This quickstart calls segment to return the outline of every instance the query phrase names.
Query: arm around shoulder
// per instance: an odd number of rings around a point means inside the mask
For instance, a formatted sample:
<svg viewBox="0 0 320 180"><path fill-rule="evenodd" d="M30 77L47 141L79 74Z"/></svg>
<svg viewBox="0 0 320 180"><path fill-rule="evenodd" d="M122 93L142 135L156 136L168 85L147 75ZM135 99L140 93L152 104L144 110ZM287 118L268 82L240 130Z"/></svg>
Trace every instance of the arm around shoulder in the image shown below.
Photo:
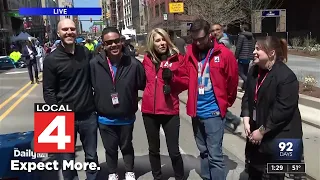
<svg viewBox="0 0 320 180"><path fill-rule="evenodd" d="M143 65L140 61L136 59L137 63L137 70L136 79L138 90L144 90L146 85L146 75L145 70Z"/></svg>
<svg viewBox="0 0 320 180"><path fill-rule="evenodd" d="M174 88L175 89L180 93L186 90L187 90L189 82L188 71L187 66L186 64L187 60L184 55L179 55L179 68L178 66L177 70L173 71L173 76L172 81L171 83Z"/></svg>
<svg viewBox="0 0 320 180"><path fill-rule="evenodd" d="M57 102L56 96L57 86L57 73L55 65L51 62L55 60L50 56L50 55L46 57L43 63L43 95L45 103L50 104L56 104Z"/></svg>

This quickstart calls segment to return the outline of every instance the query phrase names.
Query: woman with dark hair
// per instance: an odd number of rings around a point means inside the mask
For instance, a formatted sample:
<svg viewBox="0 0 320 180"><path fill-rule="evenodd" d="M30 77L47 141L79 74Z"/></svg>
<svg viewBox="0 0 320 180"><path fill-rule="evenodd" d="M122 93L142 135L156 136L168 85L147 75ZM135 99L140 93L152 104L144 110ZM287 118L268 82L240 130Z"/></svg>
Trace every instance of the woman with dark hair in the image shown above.
<svg viewBox="0 0 320 180"><path fill-rule="evenodd" d="M285 143L294 144L293 149L295 153L294 160L284 162L301 162L302 154L302 125L300 113L298 106L299 94L299 83L296 76L290 68L285 63L287 60L287 44L285 40L269 36L257 41L254 52L254 64L249 72L247 82L245 89L245 93L242 99L242 109L241 116L243 120L245 131L247 137L246 150L246 157L248 161L248 172L250 180L280 180L284 179L284 174L267 174L267 163L280 162L284 160L279 157L279 145L280 141L288 141Z"/></svg>

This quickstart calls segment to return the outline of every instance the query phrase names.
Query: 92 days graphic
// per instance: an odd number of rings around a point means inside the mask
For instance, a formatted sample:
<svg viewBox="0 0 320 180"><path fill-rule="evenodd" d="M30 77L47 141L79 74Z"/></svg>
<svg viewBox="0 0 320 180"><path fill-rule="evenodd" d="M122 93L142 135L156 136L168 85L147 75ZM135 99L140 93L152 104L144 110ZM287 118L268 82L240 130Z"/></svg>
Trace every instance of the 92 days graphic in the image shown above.
<svg viewBox="0 0 320 180"><path fill-rule="evenodd" d="M300 139L278 139L274 145L274 154L273 154L276 160L286 160L290 161L290 160L294 161L298 160L297 161L301 160L302 152L303 151L302 140Z"/></svg>

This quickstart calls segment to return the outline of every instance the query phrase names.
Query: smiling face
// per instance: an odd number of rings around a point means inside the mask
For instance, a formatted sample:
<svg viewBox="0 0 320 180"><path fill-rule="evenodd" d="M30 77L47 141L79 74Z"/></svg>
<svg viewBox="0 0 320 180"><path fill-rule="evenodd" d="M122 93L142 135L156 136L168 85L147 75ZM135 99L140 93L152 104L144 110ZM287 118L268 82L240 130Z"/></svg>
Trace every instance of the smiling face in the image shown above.
<svg viewBox="0 0 320 180"><path fill-rule="evenodd" d="M75 40L75 39L77 35L75 24L72 20L68 19L63 19L65 20L60 21L58 25L58 35L61 40L64 44L74 44Z"/></svg>
<svg viewBox="0 0 320 180"><path fill-rule="evenodd" d="M268 50L262 48L259 44L260 43L256 43L255 48L253 52L254 56L254 60L253 62L263 68L265 67L265 66L268 62L269 61L273 59L275 54L274 50L272 50L268 52L267 52Z"/></svg>
<svg viewBox="0 0 320 180"><path fill-rule="evenodd" d="M223 28L222 26L218 24L215 24L211 26L211 35L218 39L219 39L223 37Z"/></svg>
<svg viewBox="0 0 320 180"><path fill-rule="evenodd" d="M107 50L108 55L117 56L119 56L121 52L122 48L122 43L120 38L120 34L119 34L115 32L109 32L103 36L103 41L105 46L106 52Z"/></svg>
<svg viewBox="0 0 320 180"><path fill-rule="evenodd" d="M153 47L156 52L160 54L163 54L167 52L167 43L164 37L157 33L157 34L154 35L154 38Z"/></svg>

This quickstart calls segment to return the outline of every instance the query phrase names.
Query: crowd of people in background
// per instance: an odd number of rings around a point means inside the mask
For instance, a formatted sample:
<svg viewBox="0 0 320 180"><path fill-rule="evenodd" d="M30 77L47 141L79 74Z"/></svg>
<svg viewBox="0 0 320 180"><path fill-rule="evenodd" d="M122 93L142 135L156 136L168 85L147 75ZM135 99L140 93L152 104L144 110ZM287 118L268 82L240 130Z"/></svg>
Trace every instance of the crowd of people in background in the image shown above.
<svg viewBox="0 0 320 180"><path fill-rule="evenodd" d="M242 121L246 135L246 169L249 175L249 180L284 180L284 174L267 174L266 163L277 162L277 158L270 151L272 144L280 138L302 139L302 127L298 104L299 84L296 76L286 64L287 58L287 43L275 37L266 37L256 40L246 24L241 25L241 30L233 53L229 36L224 31L224 26L218 23L210 24L202 19L195 20L190 27L191 44L187 44L185 40L172 31L156 28L151 30L146 39L146 50L142 62L135 58L139 55L132 43L132 37L121 34L116 27L108 27L103 30L100 38L77 40L75 24L71 19L65 19L58 23L58 34L60 39L52 44L48 43L42 45L38 42L24 42L19 48L13 47L10 57L17 63L23 58L29 73L31 83L39 83L39 72L43 72L43 97L46 104L73 104L75 115L75 130L80 136L86 162L98 162L97 149L97 133L99 129L105 152L105 156L109 173L108 180L118 180L118 148L123 156L126 180L135 180L133 136L134 125L139 104L138 90L143 90L141 109L144 126L148 142L149 160L154 180L162 179L160 148L160 128L163 129L176 180L185 180L184 164L179 148L180 124L179 93L188 90L186 110L191 119L195 142L200 154L201 178L205 180L225 180L226 176L222 145L226 123L232 124L234 132ZM238 91L244 92L240 115L234 115L228 109L234 104ZM64 170L63 175L65 180L77 179L77 172L73 170ZM87 180L96 180L98 171L86 170ZM75 160L75 153L63 153L58 157L68 160ZM243 81L243 85L238 90L239 75Z"/></svg>

